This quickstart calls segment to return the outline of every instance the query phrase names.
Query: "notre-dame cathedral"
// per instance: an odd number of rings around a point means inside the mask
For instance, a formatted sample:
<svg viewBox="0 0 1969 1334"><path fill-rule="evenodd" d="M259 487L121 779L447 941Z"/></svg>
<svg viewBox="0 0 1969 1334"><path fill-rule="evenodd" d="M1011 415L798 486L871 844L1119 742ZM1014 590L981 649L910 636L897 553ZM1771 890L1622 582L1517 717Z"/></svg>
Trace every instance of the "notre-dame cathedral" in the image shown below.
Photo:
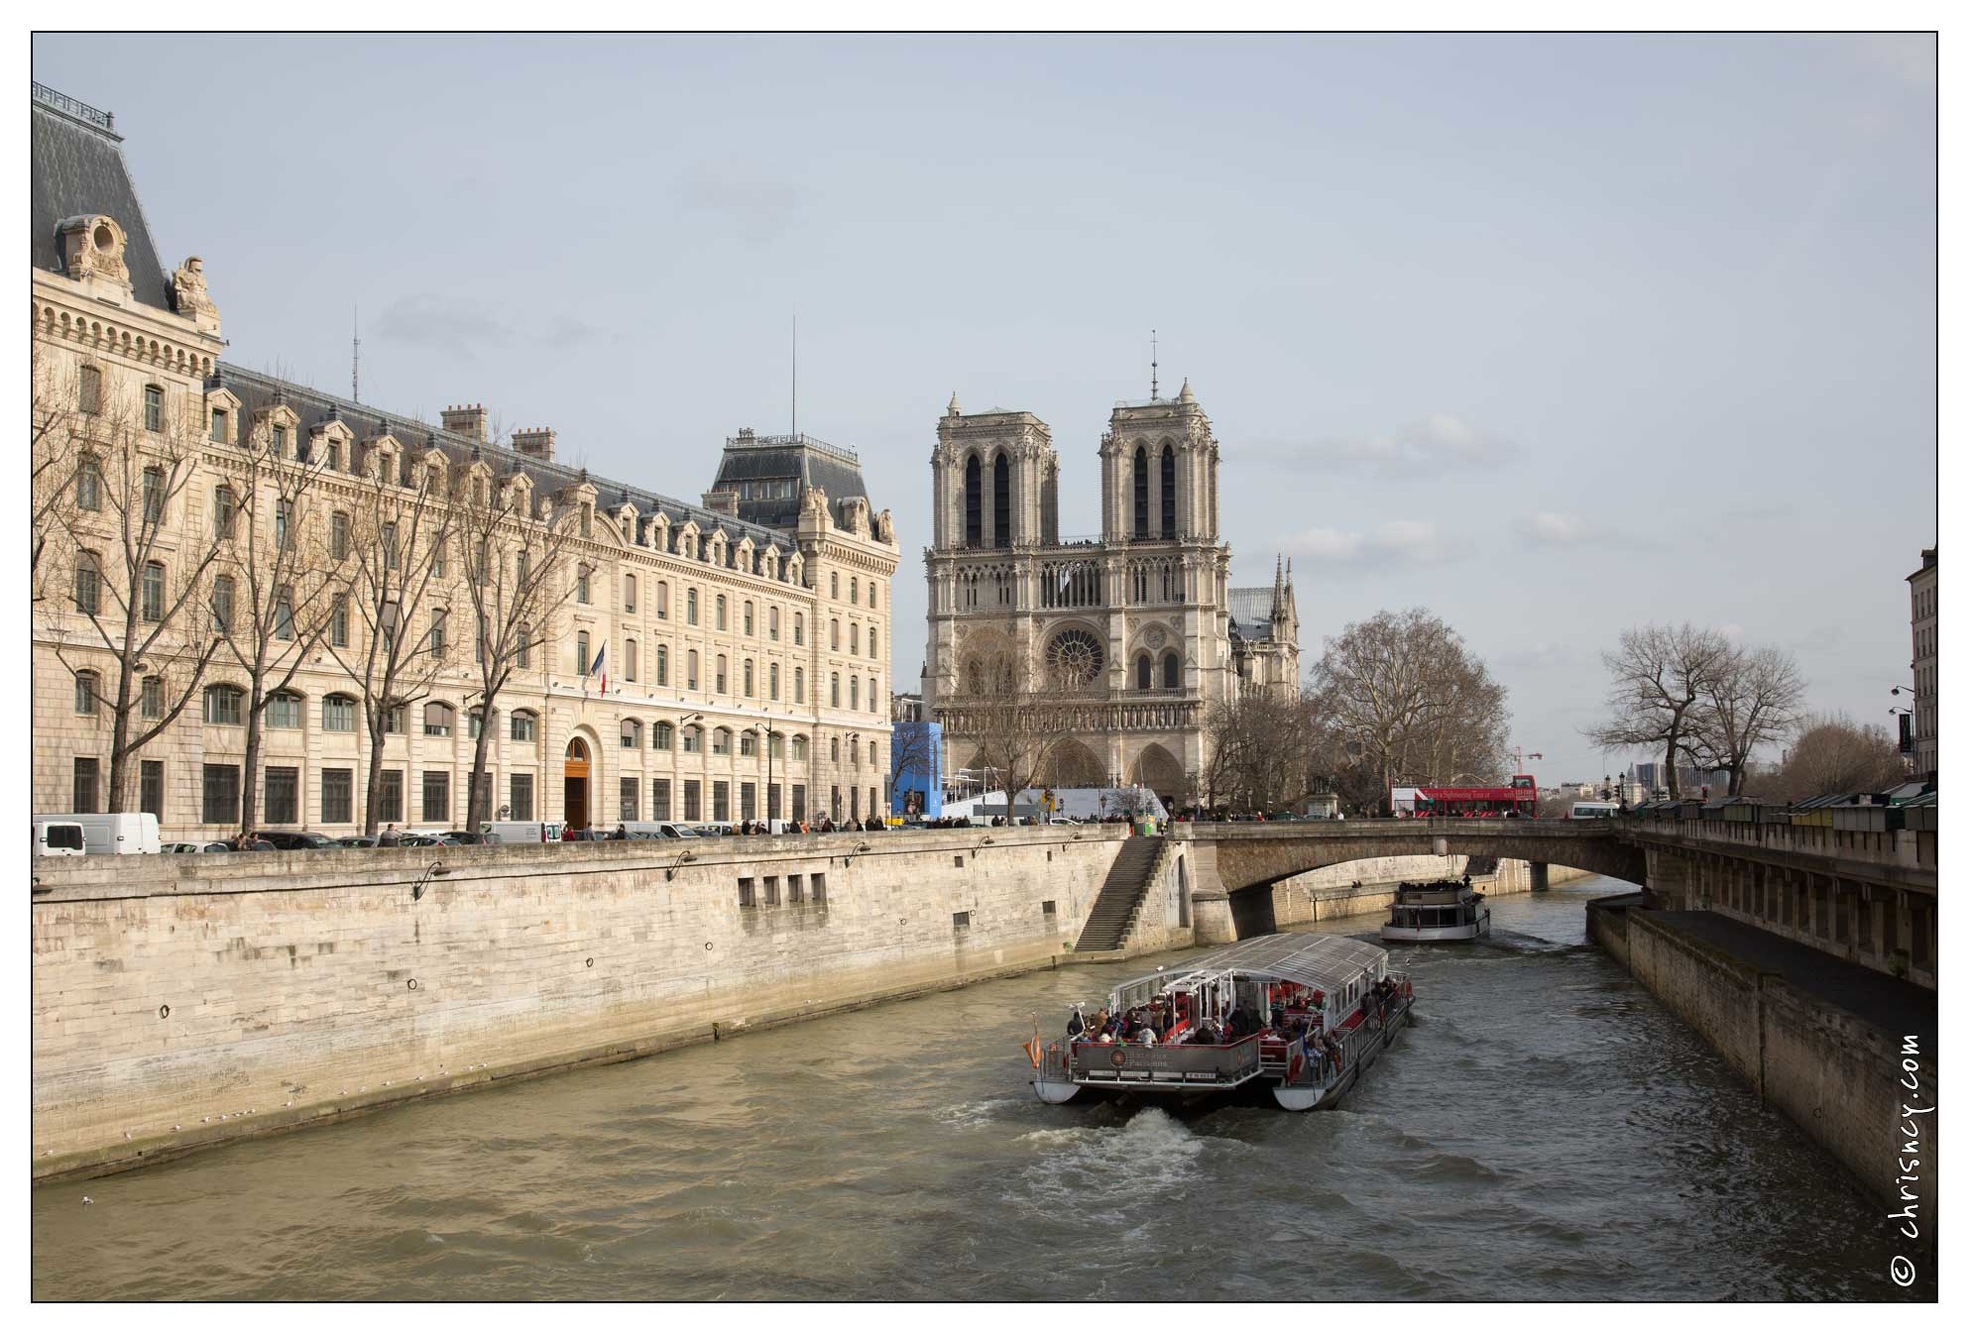
<svg viewBox="0 0 1969 1334"><path fill-rule="evenodd" d="M950 770L975 767L985 749L983 701L1018 692L1044 713L1055 740L1040 767L1039 781L1057 786L1144 785L1170 803L1193 800L1208 758L1206 720L1211 706L1243 690L1297 691L1299 671L1298 621L1289 570L1279 567L1271 587L1230 588L1230 547L1219 536L1218 443L1186 381L1177 398L1117 404L1100 446L1102 531L1098 537L1061 536L1058 519L1059 463L1047 424L1025 411L962 412L954 395L940 423L933 458L934 545L926 557L930 601L923 692L928 715L944 725Z"/></svg>

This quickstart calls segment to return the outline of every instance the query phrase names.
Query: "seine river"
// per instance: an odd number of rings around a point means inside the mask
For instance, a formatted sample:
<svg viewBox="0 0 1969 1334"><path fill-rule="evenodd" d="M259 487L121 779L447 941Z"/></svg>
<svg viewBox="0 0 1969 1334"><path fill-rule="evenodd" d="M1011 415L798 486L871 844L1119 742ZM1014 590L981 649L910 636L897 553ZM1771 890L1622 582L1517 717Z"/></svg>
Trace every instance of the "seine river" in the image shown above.
<svg viewBox="0 0 1969 1334"><path fill-rule="evenodd" d="M1020 1046L1037 1010L1051 1034L1072 999L1092 999L1143 964L1067 967L613 1066L394 1110L328 1128L215 1150L179 1163L34 1191L32 1288L35 1298L698 1299L1725 1299L1892 1298L1888 1224L1831 1159L1758 1101L1701 1042L1584 939L1584 900L1626 887L1601 880L1546 894L1495 899L1493 943L1396 951L1416 979L1418 1023L1340 1110L1300 1115L1247 1107L1176 1117L1159 1110L1037 1103ZM1364 932L1376 923L1356 917L1321 929Z"/></svg>

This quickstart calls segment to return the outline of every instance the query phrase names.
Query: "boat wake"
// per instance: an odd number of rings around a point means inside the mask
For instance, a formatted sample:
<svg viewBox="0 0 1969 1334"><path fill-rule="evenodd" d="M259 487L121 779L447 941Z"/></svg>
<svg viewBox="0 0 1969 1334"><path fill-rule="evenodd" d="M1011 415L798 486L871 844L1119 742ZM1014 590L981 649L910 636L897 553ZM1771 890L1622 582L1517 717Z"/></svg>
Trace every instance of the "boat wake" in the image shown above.
<svg viewBox="0 0 1969 1334"><path fill-rule="evenodd" d="M1200 1176L1200 1162L1210 1143L1160 1108L1146 1107L1122 1123L1036 1130L1020 1136L1016 1142L1034 1147L1039 1155L1025 1168L1006 1198L1017 1207L1034 1212L1055 1212L1063 1195L1099 1212L1139 1207L1143 1200L1167 1200Z"/></svg>

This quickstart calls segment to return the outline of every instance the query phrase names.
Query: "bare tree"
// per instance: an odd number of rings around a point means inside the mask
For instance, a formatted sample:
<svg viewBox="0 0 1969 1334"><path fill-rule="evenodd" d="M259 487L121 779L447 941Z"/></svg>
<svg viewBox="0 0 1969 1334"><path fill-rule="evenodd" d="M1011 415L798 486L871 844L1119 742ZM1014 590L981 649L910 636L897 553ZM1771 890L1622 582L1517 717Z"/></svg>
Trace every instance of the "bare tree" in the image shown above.
<svg viewBox="0 0 1969 1334"><path fill-rule="evenodd" d="M1603 750L1661 746L1665 754L1669 798L1679 796L1679 763L1701 704L1729 669L1736 652L1722 634L1685 623L1678 627L1651 624L1622 632L1618 650L1601 655L1611 679L1607 700L1608 721L1583 733Z"/></svg>
<svg viewBox="0 0 1969 1334"><path fill-rule="evenodd" d="M208 598L212 628L246 678L245 741L240 812L241 836L248 837L258 828L262 746L268 705L286 692L297 672L327 637L345 587L344 569L351 561L352 536L347 514L310 514L326 464L326 455L311 456L300 442L241 421L242 447L214 498L212 542L219 551Z"/></svg>
<svg viewBox="0 0 1969 1334"><path fill-rule="evenodd" d="M42 557L47 551L51 531L58 527L57 517L75 479L79 444L85 423L79 411L82 388L79 378L72 378L63 360L43 350L37 339L32 350L31 435L31 570L34 602L42 600ZM100 400L100 379L92 381L91 392Z"/></svg>
<svg viewBox="0 0 1969 1334"><path fill-rule="evenodd" d="M1800 721L1800 729L1778 770L1765 783L1765 795L1778 800L1795 801L1814 796L1885 790L1906 781L1906 768L1895 738L1879 725L1858 725L1846 714L1808 716Z"/></svg>
<svg viewBox="0 0 1969 1334"><path fill-rule="evenodd" d="M1728 796L1742 796L1746 774L1757 751L1790 734L1797 725L1805 685L1791 654L1770 646L1751 650L1736 650L1724 657L1710 676L1690 722L1690 751L1707 770L1722 769L1729 773Z"/></svg>
<svg viewBox="0 0 1969 1334"><path fill-rule="evenodd" d="M1207 803L1243 811L1275 810L1295 804L1316 788L1320 778L1311 701L1267 691L1246 691L1212 706L1204 722L1210 757L1203 773Z"/></svg>
<svg viewBox="0 0 1969 1334"><path fill-rule="evenodd" d="M1450 782L1459 774L1501 772L1509 717L1505 690L1445 622L1422 608L1399 613L1384 611L1369 620L1349 625L1338 638L1329 639L1309 681L1317 732L1318 768L1354 770L1350 781L1337 781L1335 786L1364 804L1370 791L1374 806L1383 805L1396 782L1435 784Z"/></svg>
<svg viewBox="0 0 1969 1334"><path fill-rule="evenodd" d="M495 479L476 467L469 472L454 504L460 546L467 564L466 582L473 615L481 716L468 791L469 828L491 818L493 806L486 773L490 743L497 726L497 702L517 671L530 670L534 652L552 652L555 619L573 592L575 582L566 576L571 547L577 533L571 508L544 517L532 511L531 488L517 478Z"/></svg>
<svg viewBox="0 0 1969 1334"><path fill-rule="evenodd" d="M355 614L363 631L360 645L345 649L328 641L339 663L361 683L368 750L364 818L364 835L377 834L385 742L393 720L426 695L448 659L452 637L437 598L448 586L444 556L453 532L453 509L438 471L405 455L397 460L373 446L366 450L353 524L354 537L345 606Z"/></svg>
<svg viewBox="0 0 1969 1334"><path fill-rule="evenodd" d="M111 739L106 807L114 813L130 809L130 773L138 753L174 722L197 691L220 642L207 632L202 616L209 569L219 554L214 544L175 541L173 527L197 468L199 447L178 416L165 407L102 396L91 414L70 416L73 476L42 514L37 545L52 535L62 547L61 563L71 572L70 604L75 614L47 622L58 661L109 710ZM89 659L77 660L74 649L109 656L114 680L105 691Z"/></svg>

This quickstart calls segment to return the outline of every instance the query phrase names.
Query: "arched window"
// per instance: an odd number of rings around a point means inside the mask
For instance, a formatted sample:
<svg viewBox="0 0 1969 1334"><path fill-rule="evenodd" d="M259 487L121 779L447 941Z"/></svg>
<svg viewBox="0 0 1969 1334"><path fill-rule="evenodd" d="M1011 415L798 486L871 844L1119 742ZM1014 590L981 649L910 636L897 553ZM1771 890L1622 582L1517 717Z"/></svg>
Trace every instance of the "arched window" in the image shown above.
<svg viewBox="0 0 1969 1334"><path fill-rule="evenodd" d="M804 735L795 735L792 740L792 757L794 761L804 762L808 759L809 739Z"/></svg>
<svg viewBox="0 0 1969 1334"><path fill-rule="evenodd" d="M994 461L993 500L993 547L1008 549L1011 545L1012 516L1009 459L1001 452Z"/></svg>
<svg viewBox="0 0 1969 1334"><path fill-rule="evenodd" d="M1175 689L1181 686L1181 663L1179 655L1173 650L1164 654L1162 661L1162 686L1166 689Z"/></svg>
<svg viewBox="0 0 1969 1334"><path fill-rule="evenodd" d="M1137 538L1149 537L1149 484L1148 457L1144 447L1138 446L1134 454L1133 475L1133 512L1132 535Z"/></svg>
<svg viewBox="0 0 1969 1334"><path fill-rule="evenodd" d="M623 719L620 726L620 747L626 749L640 749L642 736L642 724L636 719Z"/></svg>
<svg viewBox="0 0 1969 1334"><path fill-rule="evenodd" d="M674 729L671 723L665 722L656 722L651 729L652 749L668 751L672 749L674 738Z"/></svg>
<svg viewBox="0 0 1969 1334"><path fill-rule="evenodd" d="M356 730L357 716L357 702L354 697L343 694L331 694L323 698L321 707L323 731L352 733Z"/></svg>
<svg viewBox="0 0 1969 1334"><path fill-rule="evenodd" d="M757 740L755 731L748 729L739 733L739 753L741 757L757 757Z"/></svg>
<svg viewBox="0 0 1969 1334"><path fill-rule="evenodd" d="M700 753L702 749L702 729L695 726L688 726L683 729L681 750L685 753Z"/></svg>
<svg viewBox="0 0 1969 1334"><path fill-rule="evenodd" d="M433 701L425 704L423 734L430 737L447 737L452 735L454 712L450 706L441 702Z"/></svg>
<svg viewBox="0 0 1969 1334"><path fill-rule="evenodd" d="M477 740L482 732L484 721L484 711L482 707L474 707L468 710L468 737L473 740Z"/></svg>
<svg viewBox="0 0 1969 1334"><path fill-rule="evenodd" d="M537 736L537 715L527 710L518 710L510 714L509 740L520 743L534 743Z"/></svg>
<svg viewBox="0 0 1969 1334"><path fill-rule="evenodd" d="M291 691L280 691L269 696L266 703L265 716L268 727L282 729L299 729L302 725L303 697Z"/></svg>
<svg viewBox="0 0 1969 1334"><path fill-rule="evenodd" d="M1152 685L1152 662L1149 654L1143 652L1137 656L1135 663L1135 688L1139 690L1149 690Z"/></svg>
<svg viewBox="0 0 1969 1334"><path fill-rule="evenodd" d="M712 748L711 753L715 755L729 755L731 751L731 733L729 729L720 727L713 730L712 737Z"/></svg>
<svg viewBox="0 0 1969 1334"><path fill-rule="evenodd" d="M225 684L215 684L206 687L203 694L204 721L209 724L229 725L236 726L242 723L244 692L238 687Z"/></svg>
<svg viewBox="0 0 1969 1334"><path fill-rule="evenodd" d="M982 468L979 460L974 453L965 464L963 491L964 519L964 544L969 547L982 546Z"/></svg>
<svg viewBox="0 0 1969 1334"><path fill-rule="evenodd" d="M1161 537L1172 540L1177 535L1176 476L1175 458L1172 446L1165 445L1161 453L1160 483Z"/></svg>

